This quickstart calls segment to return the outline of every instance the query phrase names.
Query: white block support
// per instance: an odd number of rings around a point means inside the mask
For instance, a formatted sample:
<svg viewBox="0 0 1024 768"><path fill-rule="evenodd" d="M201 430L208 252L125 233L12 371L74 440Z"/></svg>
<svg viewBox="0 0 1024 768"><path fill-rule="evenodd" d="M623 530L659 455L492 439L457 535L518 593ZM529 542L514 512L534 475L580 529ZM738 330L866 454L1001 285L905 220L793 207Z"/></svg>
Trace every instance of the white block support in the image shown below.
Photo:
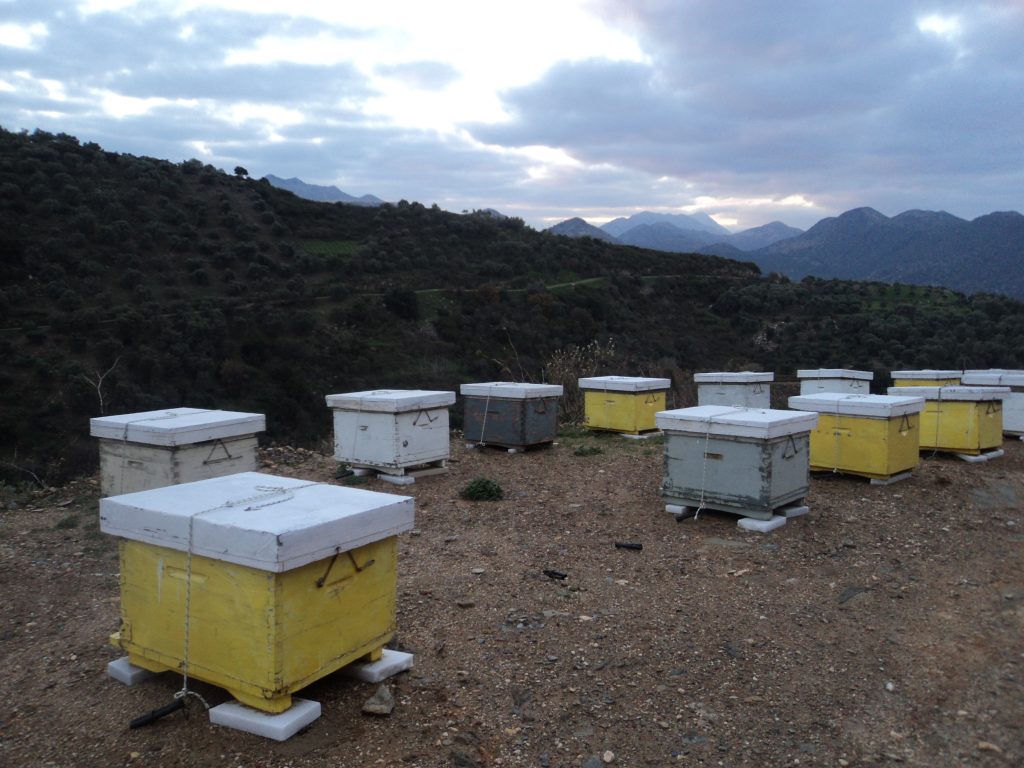
<svg viewBox="0 0 1024 768"><path fill-rule="evenodd" d="M319 718L321 714L321 706L319 702L293 698L291 707L284 712L277 714L266 713L243 705L237 702L228 702L214 707L209 710L210 723L280 741L286 740Z"/></svg>
<svg viewBox="0 0 1024 768"><path fill-rule="evenodd" d="M415 477L404 475L394 475L381 473L376 476L380 480L396 486L405 486L414 484L416 481Z"/></svg>
<svg viewBox="0 0 1024 768"><path fill-rule="evenodd" d="M739 528L745 530L766 533L776 529L786 524L787 518L781 515L774 515L770 520L760 520L752 518L740 518L737 523Z"/></svg>
<svg viewBox="0 0 1024 768"><path fill-rule="evenodd" d="M692 508L687 506L671 504L665 504L665 511L670 514L674 515L687 514Z"/></svg>
<svg viewBox="0 0 1024 768"><path fill-rule="evenodd" d="M870 478L870 484L874 486L887 486L908 479L912 477L912 471L908 471L896 474L886 478Z"/></svg>
<svg viewBox="0 0 1024 768"><path fill-rule="evenodd" d="M620 433L620 436L626 439L635 440L644 440L661 436L665 433L660 430L651 431L637 434Z"/></svg>
<svg viewBox="0 0 1024 768"><path fill-rule="evenodd" d="M373 662L357 663L346 666L342 671L345 676L364 682L376 684L401 672L411 669L413 665L413 654L384 648L381 660Z"/></svg>
<svg viewBox="0 0 1024 768"><path fill-rule="evenodd" d="M805 505L799 505L795 506L783 507L777 511L788 520L797 517L807 515L810 511L809 506Z"/></svg>
<svg viewBox="0 0 1024 768"><path fill-rule="evenodd" d="M155 673L134 665L129 662L129 658L126 656L113 661L109 662L107 666L107 672L108 676L121 683L127 686L133 686L141 683L153 677Z"/></svg>
<svg viewBox="0 0 1024 768"><path fill-rule="evenodd" d="M352 475L356 477L361 477L370 476L374 474L374 470L367 468L360 468L351 468Z"/></svg>

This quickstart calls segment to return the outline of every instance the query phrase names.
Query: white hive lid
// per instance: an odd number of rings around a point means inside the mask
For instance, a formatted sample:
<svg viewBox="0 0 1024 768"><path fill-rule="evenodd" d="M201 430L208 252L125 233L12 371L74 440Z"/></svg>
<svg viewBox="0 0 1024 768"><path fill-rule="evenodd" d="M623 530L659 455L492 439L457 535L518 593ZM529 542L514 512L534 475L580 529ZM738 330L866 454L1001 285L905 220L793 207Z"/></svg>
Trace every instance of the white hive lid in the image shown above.
<svg viewBox="0 0 1024 768"><path fill-rule="evenodd" d="M1010 388L1006 386L944 386L940 387L918 386L910 386L906 387L889 387L887 392L891 395L905 395L923 397L927 400L958 401L977 401L1002 400L1011 392Z"/></svg>
<svg viewBox="0 0 1024 768"><path fill-rule="evenodd" d="M508 382L463 383L460 387L460 393L464 395L484 397L515 399L531 399L547 397L560 397L563 393L563 387L560 385Z"/></svg>
<svg viewBox="0 0 1024 768"><path fill-rule="evenodd" d="M789 406L794 409L828 414L879 417L887 418L920 412L924 409L925 399L921 396L910 396L834 393L822 393L818 394L794 396L789 398Z"/></svg>
<svg viewBox="0 0 1024 768"><path fill-rule="evenodd" d="M707 405L658 412L655 416L657 426L663 430L705 435L763 438L767 439L806 432L815 428L818 418L816 413L798 411L744 408L716 405Z"/></svg>
<svg viewBox="0 0 1024 768"><path fill-rule="evenodd" d="M1006 386L1019 387L1024 386L1024 371L1014 371L1006 370L1004 371L989 371L965 372L961 380L963 385L974 386L997 386L1002 385Z"/></svg>
<svg viewBox="0 0 1024 768"><path fill-rule="evenodd" d="M326 405L333 409L372 412L399 412L447 407L455 402L455 393L450 391L403 390L380 389L367 391L326 395Z"/></svg>
<svg viewBox="0 0 1024 768"><path fill-rule="evenodd" d="M670 387L670 380L665 378L653 378L618 376L583 377L578 380L579 389L606 391L627 392L656 391L665 390Z"/></svg>
<svg viewBox="0 0 1024 768"><path fill-rule="evenodd" d="M772 382L774 379L774 374L770 372L705 372L694 374L694 383L735 383L739 384L748 383L755 383Z"/></svg>
<svg viewBox="0 0 1024 768"><path fill-rule="evenodd" d="M954 378L961 376L962 371L958 370L922 369L920 370L909 370L891 371L890 376L894 379L919 379L934 380Z"/></svg>
<svg viewBox="0 0 1024 768"><path fill-rule="evenodd" d="M176 446L253 434L265 430L265 418L263 414L189 408L182 407L163 410L90 418L90 434L95 437L159 446Z"/></svg>
<svg viewBox="0 0 1024 768"><path fill-rule="evenodd" d="M849 379L870 381L873 380L873 372L847 369L802 369L797 371L797 377L800 379Z"/></svg>
<svg viewBox="0 0 1024 768"><path fill-rule="evenodd" d="M414 514L413 498L251 472L226 476L100 499L100 527L104 533L182 551L189 550L189 521L193 518L192 553L271 572L283 572L412 529Z"/></svg>

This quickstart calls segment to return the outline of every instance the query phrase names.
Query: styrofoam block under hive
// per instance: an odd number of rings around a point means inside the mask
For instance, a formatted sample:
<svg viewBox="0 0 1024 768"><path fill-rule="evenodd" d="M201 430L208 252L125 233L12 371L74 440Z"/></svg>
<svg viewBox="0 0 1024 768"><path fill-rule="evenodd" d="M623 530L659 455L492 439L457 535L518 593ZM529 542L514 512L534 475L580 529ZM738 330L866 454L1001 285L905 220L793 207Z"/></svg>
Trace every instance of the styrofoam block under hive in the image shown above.
<svg viewBox="0 0 1024 768"><path fill-rule="evenodd" d="M372 662L357 662L344 668L343 674L360 681L375 684L402 672L410 670L413 666L414 654L384 648L382 656L379 660Z"/></svg>
<svg viewBox="0 0 1024 768"><path fill-rule="evenodd" d="M770 408L770 384L774 379L774 374L767 372L703 372L694 374L694 381L697 385L698 393L698 405L724 405L753 408Z"/></svg>
<svg viewBox="0 0 1024 768"><path fill-rule="evenodd" d="M293 698L291 707L283 712L274 714L265 712L234 702L228 702L212 707L209 711L209 720L213 724L280 741L285 741L321 717L321 704L315 701Z"/></svg>
<svg viewBox="0 0 1024 768"><path fill-rule="evenodd" d="M632 435L655 430L655 414L665 409L667 391L670 385L669 379L614 376L579 378L579 386L584 395L585 425L590 428L618 432Z"/></svg>

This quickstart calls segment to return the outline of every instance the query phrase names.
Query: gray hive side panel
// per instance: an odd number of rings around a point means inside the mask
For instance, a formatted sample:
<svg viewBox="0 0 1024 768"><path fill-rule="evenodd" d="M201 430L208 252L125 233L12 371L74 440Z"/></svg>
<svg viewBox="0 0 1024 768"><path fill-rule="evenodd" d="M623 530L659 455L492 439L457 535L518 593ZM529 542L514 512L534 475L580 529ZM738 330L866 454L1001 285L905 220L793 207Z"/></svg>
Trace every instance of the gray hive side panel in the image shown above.
<svg viewBox="0 0 1024 768"><path fill-rule="evenodd" d="M669 433L666 440L665 453L665 474L661 495L668 501L686 506L698 506L702 501L707 507L763 519L770 518L774 509L805 496L808 488L807 451L807 436L794 437L798 446L802 439L803 449L794 453L787 438L764 441L712 436L705 442L705 436L675 434Z"/></svg>

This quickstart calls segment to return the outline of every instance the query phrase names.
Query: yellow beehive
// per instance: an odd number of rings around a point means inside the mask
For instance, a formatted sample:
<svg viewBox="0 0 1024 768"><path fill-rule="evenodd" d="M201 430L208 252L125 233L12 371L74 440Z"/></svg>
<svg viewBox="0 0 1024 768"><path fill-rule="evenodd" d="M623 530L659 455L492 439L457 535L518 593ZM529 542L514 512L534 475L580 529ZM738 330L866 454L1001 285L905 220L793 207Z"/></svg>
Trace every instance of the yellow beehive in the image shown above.
<svg viewBox="0 0 1024 768"><path fill-rule="evenodd" d="M879 481L888 481L910 472L917 466L919 458L920 414L924 407L924 398L915 396L873 395L854 395L838 393L816 394L790 397L789 404L792 409L818 412L819 416L817 427L810 433L810 464L812 470L830 470L867 477Z"/></svg>
<svg viewBox="0 0 1024 768"><path fill-rule="evenodd" d="M585 377L578 380L579 388L584 394L585 424L588 428L612 431L633 435L656 430L655 414L666 409L666 393L670 386L669 379L618 376Z"/></svg>
<svg viewBox="0 0 1024 768"><path fill-rule="evenodd" d="M360 659L376 660L395 631L397 534L412 527L412 498L253 473L236 475L101 499L101 530L120 537L121 629L110 640L128 653L130 663L150 671L187 670L190 676L224 688L242 703L269 713L281 713L290 707L292 694L323 676Z"/></svg>
<svg viewBox="0 0 1024 768"><path fill-rule="evenodd" d="M1010 391L1008 387L979 387L946 386L942 387L889 387L888 394L925 397L925 407L921 415L920 450L951 452L964 455L974 456L999 448L1002 443L1002 398Z"/></svg>
<svg viewBox="0 0 1024 768"><path fill-rule="evenodd" d="M962 371L958 370L919 369L921 370L907 370L893 371L889 374L893 381L893 386L903 387L916 386L936 387L941 386L955 386L961 384Z"/></svg>

